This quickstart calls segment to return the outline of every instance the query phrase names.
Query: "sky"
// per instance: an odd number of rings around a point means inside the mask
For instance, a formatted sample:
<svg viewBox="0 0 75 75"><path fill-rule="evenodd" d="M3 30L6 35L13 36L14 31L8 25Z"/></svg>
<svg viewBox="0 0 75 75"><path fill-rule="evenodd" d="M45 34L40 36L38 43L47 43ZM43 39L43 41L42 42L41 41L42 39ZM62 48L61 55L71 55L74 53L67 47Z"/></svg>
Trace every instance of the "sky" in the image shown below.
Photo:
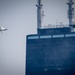
<svg viewBox="0 0 75 75"><path fill-rule="evenodd" d="M36 34L37 32L37 9L35 5L37 4L37 0L0 0L0 26L2 26L8 29L3 35L0 31L0 75L25 75L25 64L26 56L25 58L26 54L26 35L32 34ZM43 8L45 16L43 20L44 21L43 24L45 25L52 24L56 24L57 20L59 24L59 22L63 22L64 24L68 24L68 17L67 13L68 7L66 3L69 1L67 0L42 0ZM73 0L74 1L75 3L75 0ZM75 5L74 6L75 8Z"/></svg>

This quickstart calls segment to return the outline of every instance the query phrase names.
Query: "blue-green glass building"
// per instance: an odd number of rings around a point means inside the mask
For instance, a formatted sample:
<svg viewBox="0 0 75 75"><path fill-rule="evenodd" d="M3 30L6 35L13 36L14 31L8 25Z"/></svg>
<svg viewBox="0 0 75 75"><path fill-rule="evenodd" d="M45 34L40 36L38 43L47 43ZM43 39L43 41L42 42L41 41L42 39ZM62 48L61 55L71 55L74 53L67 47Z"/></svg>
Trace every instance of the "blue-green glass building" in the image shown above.
<svg viewBox="0 0 75 75"><path fill-rule="evenodd" d="M29 35L26 36L26 75L75 75L75 29L74 31L75 27L75 24L72 24L71 20L72 20L72 14L71 13L72 11L70 7L73 3L73 1L71 0L69 0L69 4L68 2L69 8L69 13L70 11L69 15L70 15L69 18L69 26L64 27L48 28L40 28L40 23L38 23L39 25L37 29L37 34L33 34ZM42 0L38 0L38 6L37 4L38 10L40 13L41 7L42 6L40 1ZM38 21L39 19L41 20L38 16ZM39 13L38 14L39 17Z"/></svg>

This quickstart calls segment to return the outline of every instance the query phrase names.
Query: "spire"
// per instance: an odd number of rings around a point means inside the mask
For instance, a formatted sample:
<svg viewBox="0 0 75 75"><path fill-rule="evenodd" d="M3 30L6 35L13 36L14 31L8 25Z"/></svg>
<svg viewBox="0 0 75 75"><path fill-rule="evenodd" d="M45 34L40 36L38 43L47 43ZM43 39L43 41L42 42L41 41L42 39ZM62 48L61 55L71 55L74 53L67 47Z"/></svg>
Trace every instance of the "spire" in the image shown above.
<svg viewBox="0 0 75 75"><path fill-rule="evenodd" d="M69 26L72 26L73 25L72 21L73 22L74 15L74 11L73 4L74 4L73 0L68 0L68 3L67 3L69 7L68 14L69 22Z"/></svg>
<svg viewBox="0 0 75 75"><path fill-rule="evenodd" d="M41 27L41 21L42 23L41 18L41 10L43 5L41 4L41 0L37 0L37 6L36 4L37 8L37 29L40 29Z"/></svg>

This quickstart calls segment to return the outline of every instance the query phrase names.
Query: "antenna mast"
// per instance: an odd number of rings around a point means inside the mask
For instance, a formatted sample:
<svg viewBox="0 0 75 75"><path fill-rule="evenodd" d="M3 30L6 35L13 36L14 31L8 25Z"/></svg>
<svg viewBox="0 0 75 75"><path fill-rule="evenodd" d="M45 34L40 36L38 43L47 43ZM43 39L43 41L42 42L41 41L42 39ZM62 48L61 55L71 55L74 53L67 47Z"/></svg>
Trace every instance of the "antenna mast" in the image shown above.
<svg viewBox="0 0 75 75"><path fill-rule="evenodd" d="M37 29L40 29L41 27L41 23L42 25L41 21L42 23L41 18L41 10L43 5L41 4L41 0L37 0L37 6L36 4L37 8Z"/></svg>
<svg viewBox="0 0 75 75"><path fill-rule="evenodd" d="M67 3L69 7L68 14L69 22L69 26L72 26L73 24L74 12L74 8L72 7L74 3L73 0L68 0L68 3Z"/></svg>

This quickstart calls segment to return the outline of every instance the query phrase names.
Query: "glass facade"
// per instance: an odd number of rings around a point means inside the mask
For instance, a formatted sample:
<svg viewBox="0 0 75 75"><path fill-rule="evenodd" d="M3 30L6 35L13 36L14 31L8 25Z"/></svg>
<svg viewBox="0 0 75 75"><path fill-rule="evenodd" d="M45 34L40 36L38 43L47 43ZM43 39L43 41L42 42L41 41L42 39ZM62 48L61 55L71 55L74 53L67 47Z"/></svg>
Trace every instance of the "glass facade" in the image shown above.
<svg viewBox="0 0 75 75"><path fill-rule="evenodd" d="M75 39L74 34L66 34L62 35L63 34L59 35L53 35L53 38L52 35L47 35L49 36L45 35L41 35L39 36L40 35L34 36L27 36L27 40L26 55L26 75L75 75ZM66 38L63 37L65 36ZM59 37L61 38L58 38Z"/></svg>

